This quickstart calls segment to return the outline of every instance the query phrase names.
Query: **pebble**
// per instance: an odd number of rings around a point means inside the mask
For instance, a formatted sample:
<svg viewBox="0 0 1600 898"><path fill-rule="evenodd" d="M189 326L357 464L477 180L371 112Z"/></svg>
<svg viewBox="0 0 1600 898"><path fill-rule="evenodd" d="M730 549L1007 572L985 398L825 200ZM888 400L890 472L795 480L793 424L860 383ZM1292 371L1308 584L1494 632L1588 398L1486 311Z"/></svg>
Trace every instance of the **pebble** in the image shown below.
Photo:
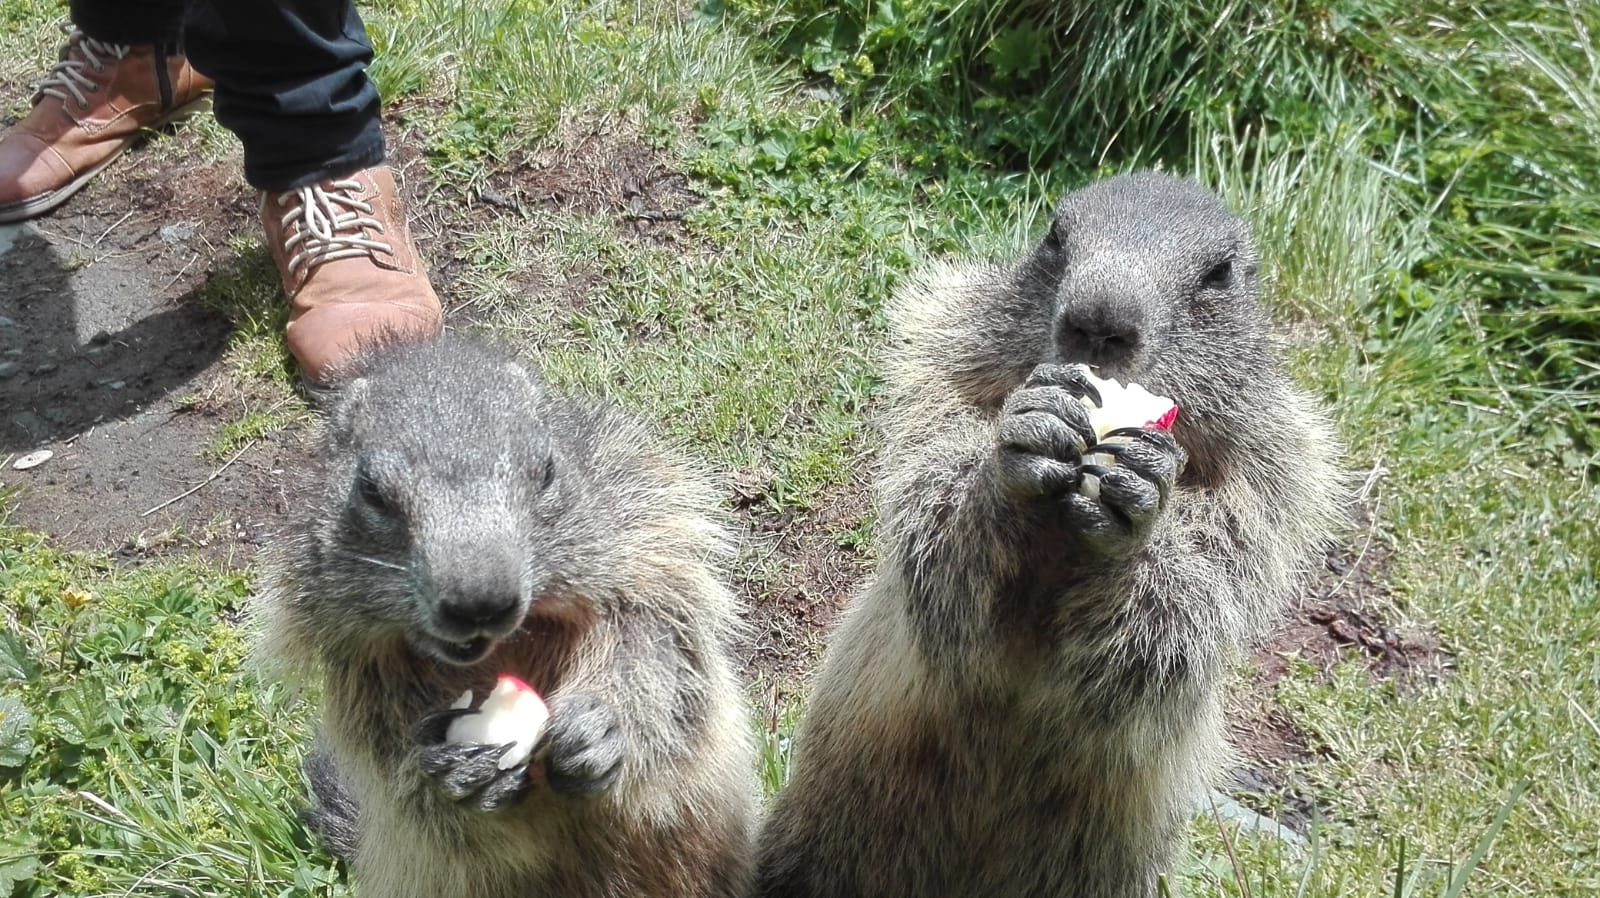
<svg viewBox="0 0 1600 898"><path fill-rule="evenodd" d="M7 379L17 373L20 369L16 362L7 361L5 362L0 362L0 380Z"/></svg>
<svg viewBox="0 0 1600 898"><path fill-rule="evenodd" d="M181 222L166 225L160 228L159 235L161 240L169 245L187 241L194 236L196 229L196 224L191 222Z"/></svg>
<svg viewBox="0 0 1600 898"><path fill-rule="evenodd" d="M53 450L43 449L23 455L14 462L12 467L17 470L27 470L39 466L53 457Z"/></svg>
<svg viewBox="0 0 1600 898"><path fill-rule="evenodd" d="M16 322L15 320L5 316L0 316L0 329L4 329L11 328L16 326Z"/></svg>
<svg viewBox="0 0 1600 898"><path fill-rule="evenodd" d="M1303 848L1308 844L1306 838L1287 826L1261 814L1220 793L1213 793L1212 799L1217 816L1224 820L1232 821L1247 829L1271 835L1292 846Z"/></svg>

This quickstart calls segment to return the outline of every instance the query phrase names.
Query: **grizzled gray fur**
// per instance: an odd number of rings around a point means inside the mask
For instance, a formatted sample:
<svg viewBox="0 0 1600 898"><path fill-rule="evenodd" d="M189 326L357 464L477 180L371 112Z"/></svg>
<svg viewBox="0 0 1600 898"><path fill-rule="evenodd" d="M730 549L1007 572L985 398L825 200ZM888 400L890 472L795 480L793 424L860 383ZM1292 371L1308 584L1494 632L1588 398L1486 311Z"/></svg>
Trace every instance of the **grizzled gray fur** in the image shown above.
<svg viewBox="0 0 1600 898"><path fill-rule="evenodd" d="M316 801L308 820L350 861L360 894L375 898L524 898L531 895L731 898L747 888L756 787L748 723L730 661L731 598L719 568L729 549L714 490L702 472L662 446L638 423L612 409L559 397L508 356L472 339L446 338L434 344L378 348L348 376L322 427L317 469L287 536L274 545L260 610L267 656L324 683L323 736L307 765ZM502 672L522 677L546 698L553 717L530 762L501 772L497 747L443 744L452 702L469 687L481 700Z"/></svg>
<svg viewBox="0 0 1600 898"><path fill-rule="evenodd" d="M1325 414L1287 379L1257 295L1257 252L1245 225L1208 193L1183 179L1148 173L1110 179L1064 197L1041 243L1009 267L946 264L902 290L893 304L888 403L878 483L882 564L835 633L797 736L793 772L760 838L757 894L766 898L1149 898L1222 754L1220 691L1236 648L1279 610L1338 516L1339 478ZM1078 397L1094 394L1072 362L1175 399L1181 410L1172 432L1122 437L1112 464L1090 467L1082 459L1096 441ZM1099 500L1082 492L1085 471L1099 475Z"/></svg>

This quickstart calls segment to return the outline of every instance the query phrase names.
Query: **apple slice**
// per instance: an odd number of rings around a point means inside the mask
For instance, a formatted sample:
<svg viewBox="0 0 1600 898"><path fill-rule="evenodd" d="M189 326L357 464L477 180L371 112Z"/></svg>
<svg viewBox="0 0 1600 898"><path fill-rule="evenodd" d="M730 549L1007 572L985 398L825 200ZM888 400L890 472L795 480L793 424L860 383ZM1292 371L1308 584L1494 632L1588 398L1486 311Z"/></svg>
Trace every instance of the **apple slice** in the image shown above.
<svg viewBox="0 0 1600 898"><path fill-rule="evenodd" d="M1078 398L1089 410L1091 424L1098 440L1104 441L1111 432L1128 427L1158 430L1169 430L1177 418L1178 408L1173 399L1153 394L1139 384L1131 383L1124 385L1115 379L1099 379L1085 366L1079 365L1085 376L1099 391L1102 400L1098 406L1088 397ZM1099 476L1085 473L1080 490L1087 498L1098 500L1100 493ZM1091 452L1082 459L1087 464L1109 467L1117 462L1113 454ZM1126 440L1113 436L1112 441Z"/></svg>
<svg viewBox="0 0 1600 898"><path fill-rule="evenodd" d="M531 754L550 717L550 713L544 701L528 684L514 676L503 674L477 711L461 715L450 723L446 732L446 743L473 743L491 745L512 744L497 762L498 769L507 770L524 762ZM472 693L469 689L451 705L453 709L470 708Z"/></svg>
<svg viewBox="0 0 1600 898"><path fill-rule="evenodd" d="M1086 366L1080 365L1086 378L1098 389L1102 402L1097 407L1089 397L1080 397L1080 401L1089 409L1091 425L1101 440L1111 431L1126 427L1163 430L1169 430L1177 417L1177 406L1171 398L1153 394L1135 382L1124 385L1117 380L1097 378Z"/></svg>

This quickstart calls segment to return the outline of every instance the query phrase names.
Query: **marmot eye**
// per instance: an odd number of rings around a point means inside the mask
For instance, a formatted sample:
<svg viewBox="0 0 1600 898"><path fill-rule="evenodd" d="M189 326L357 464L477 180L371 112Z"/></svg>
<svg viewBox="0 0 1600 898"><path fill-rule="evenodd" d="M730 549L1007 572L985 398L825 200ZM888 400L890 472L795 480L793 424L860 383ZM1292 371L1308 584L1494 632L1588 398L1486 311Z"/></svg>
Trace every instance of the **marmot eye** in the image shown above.
<svg viewBox="0 0 1600 898"><path fill-rule="evenodd" d="M1052 250L1059 250L1062 246L1062 241L1059 220L1052 219L1050 226L1044 238L1044 244Z"/></svg>
<svg viewBox="0 0 1600 898"><path fill-rule="evenodd" d="M370 473L363 468L357 472L356 481L356 492L359 500L371 510L381 515L388 516L394 511L393 505Z"/></svg>
<svg viewBox="0 0 1600 898"><path fill-rule="evenodd" d="M555 475L555 460L553 455L546 459L540 485L541 490L548 489L553 482Z"/></svg>
<svg viewBox="0 0 1600 898"><path fill-rule="evenodd" d="M1231 260L1225 260L1211 268L1205 275L1202 281L1204 287L1212 289L1224 289L1232 286L1234 278L1233 264Z"/></svg>

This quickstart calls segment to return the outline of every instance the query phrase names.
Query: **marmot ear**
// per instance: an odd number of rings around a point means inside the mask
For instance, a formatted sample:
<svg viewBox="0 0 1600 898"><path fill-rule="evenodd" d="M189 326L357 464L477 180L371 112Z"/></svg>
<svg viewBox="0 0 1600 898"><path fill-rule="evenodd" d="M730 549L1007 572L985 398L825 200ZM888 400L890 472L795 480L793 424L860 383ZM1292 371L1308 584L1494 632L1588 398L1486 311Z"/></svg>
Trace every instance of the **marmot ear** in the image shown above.
<svg viewBox="0 0 1600 898"><path fill-rule="evenodd" d="M329 417L332 432L339 434L348 434L353 426L353 419L357 411L365 405L370 389L370 378L363 376L346 382L340 390Z"/></svg>
<svg viewBox="0 0 1600 898"><path fill-rule="evenodd" d="M504 366L506 370L515 380L526 388L530 395L537 396L541 395L543 391L541 386L524 366L517 362L507 362Z"/></svg>

